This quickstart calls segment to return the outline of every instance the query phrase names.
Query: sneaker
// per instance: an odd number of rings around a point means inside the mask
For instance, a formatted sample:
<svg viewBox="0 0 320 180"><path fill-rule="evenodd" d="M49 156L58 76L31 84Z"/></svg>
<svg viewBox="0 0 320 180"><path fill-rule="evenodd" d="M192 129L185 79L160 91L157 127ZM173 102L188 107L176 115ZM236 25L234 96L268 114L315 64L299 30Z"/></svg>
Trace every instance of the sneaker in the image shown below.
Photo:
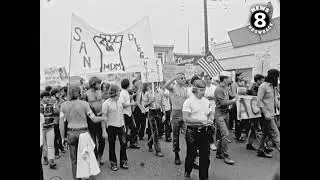
<svg viewBox="0 0 320 180"><path fill-rule="evenodd" d="M247 150L252 150L256 151L257 149L255 147L254 148L252 144L247 144L246 147Z"/></svg>
<svg viewBox="0 0 320 180"><path fill-rule="evenodd" d="M199 169L199 165L198 161L195 160L192 167L194 168L192 169Z"/></svg>
<svg viewBox="0 0 320 180"><path fill-rule="evenodd" d="M245 139L242 137L238 138L237 140L242 143L243 142L245 142Z"/></svg>
<svg viewBox="0 0 320 180"><path fill-rule="evenodd" d="M129 168L127 162L122 162L124 163L120 164L120 168L124 169L128 169Z"/></svg>
<svg viewBox="0 0 320 180"><path fill-rule="evenodd" d="M225 159L224 157L224 161L226 164L233 165L235 164L235 161L234 161L228 157L226 157Z"/></svg>
<svg viewBox="0 0 320 180"><path fill-rule="evenodd" d="M116 171L118 171L118 169L117 165L111 165L111 170Z"/></svg>
<svg viewBox="0 0 320 180"><path fill-rule="evenodd" d="M55 159L59 159L60 157L59 153L58 155L55 155Z"/></svg>
<svg viewBox="0 0 320 180"><path fill-rule="evenodd" d="M151 147L149 147L149 152L153 152L153 148Z"/></svg>
<svg viewBox="0 0 320 180"><path fill-rule="evenodd" d="M47 157L43 157L43 165L48 165L49 164L48 159Z"/></svg>
<svg viewBox="0 0 320 180"><path fill-rule="evenodd" d="M140 149L140 148L137 144L133 144L129 146L129 148L134 149Z"/></svg>
<svg viewBox="0 0 320 180"><path fill-rule="evenodd" d="M158 152L157 151L156 156L161 157L165 156L160 152Z"/></svg>
<svg viewBox="0 0 320 180"><path fill-rule="evenodd" d="M210 143L210 148L212 151L216 151L217 149L214 143L212 143L211 145Z"/></svg>
<svg viewBox="0 0 320 180"><path fill-rule="evenodd" d="M259 150L258 149L257 155L258 157L271 158L272 158L272 155L263 151Z"/></svg>

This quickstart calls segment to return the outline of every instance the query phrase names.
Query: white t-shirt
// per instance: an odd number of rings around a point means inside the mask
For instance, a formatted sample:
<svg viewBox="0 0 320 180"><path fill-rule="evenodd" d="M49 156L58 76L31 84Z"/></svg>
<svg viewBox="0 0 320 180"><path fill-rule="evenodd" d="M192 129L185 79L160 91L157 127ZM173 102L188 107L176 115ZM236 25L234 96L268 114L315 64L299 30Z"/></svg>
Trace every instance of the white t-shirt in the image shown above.
<svg viewBox="0 0 320 180"><path fill-rule="evenodd" d="M206 87L204 96L207 97L213 97L214 95L214 93L217 87L215 85L211 84L210 87ZM210 107L212 112L214 113L215 109L215 102L214 100L210 100Z"/></svg>
<svg viewBox="0 0 320 180"><path fill-rule="evenodd" d="M210 103L208 99L204 97L201 99L196 98L195 96L192 96L189 98L184 102L182 111L189 112L191 113L191 118L197 119L200 120L208 120L208 114L209 114L211 110L210 107Z"/></svg>
<svg viewBox="0 0 320 180"><path fill-rule="evenodd" d="M43 114L40 113L40 148L43 144L43 128L44 118Z"/></svg>
<svg viewBox="0 0 320 180"><path fill-rule="evenodd" d="M192 91L193 87L188 87L187 90L187 94L188 98L192 97L194 95Z"/></svg>
<svg viewBox="0 0 320 180"><path fill-rule="evenodd" d="M119 99L121 103L129 104L130 102L130 96L128 91L124 89L122 89L120 93L120 95ZM123 114L125 114L129 116L133 115L132 114L131 106L124 108L123 109Z"/></svg>
<svg viewBox="0 0 320 180"><path fill-rule="evenodd" d="M103 103L102 108L102 113L105 114L106 114L107 118L106 124L108 125L106 126L120 127L124 126L123 108L122 103L118 100L119 101L115 101L110 98Z"/></svg>

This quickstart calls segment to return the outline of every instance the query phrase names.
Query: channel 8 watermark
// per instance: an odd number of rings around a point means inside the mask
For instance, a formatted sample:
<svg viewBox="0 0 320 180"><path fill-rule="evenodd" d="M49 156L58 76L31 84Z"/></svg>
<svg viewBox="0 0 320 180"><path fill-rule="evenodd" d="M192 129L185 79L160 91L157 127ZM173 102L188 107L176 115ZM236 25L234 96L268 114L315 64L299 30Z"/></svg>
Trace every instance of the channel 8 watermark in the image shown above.
<svg viewBox="0 0 320 180"><path fill-rule="evenodd" d="M273 25L271 21L271 19L272 9L271 9L266 5L255 5L250 8L250 15L249 19L250 25L249 23L248 28L254 33L259 34L263 34L267 33L271 29Z"/></svg>

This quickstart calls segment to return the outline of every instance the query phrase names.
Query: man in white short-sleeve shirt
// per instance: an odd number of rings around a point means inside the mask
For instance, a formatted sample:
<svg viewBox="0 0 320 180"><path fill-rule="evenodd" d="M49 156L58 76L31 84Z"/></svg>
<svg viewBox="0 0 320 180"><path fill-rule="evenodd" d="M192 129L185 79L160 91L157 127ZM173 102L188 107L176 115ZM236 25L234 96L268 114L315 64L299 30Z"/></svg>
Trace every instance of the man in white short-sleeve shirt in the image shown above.
<svg viewBox="0 0 320 180"><path fill-rule="evenodd" d="M183 119L187 126L186 135L187 152L185 162L185 177L190 177L191 172L193 168L194 160L197 154L197 150L199 150L199 179L208 179L208 171L210 163L210 151L208 151L210 143L210 139L212 136L210 129L213 124L213 115L210 108L210 103L208 99L204 97L205 86L205 82L202 80L195 80L193 84L194 86L192 91L195 95L190 97L184 102L182 111L183 113Z"/></svg>

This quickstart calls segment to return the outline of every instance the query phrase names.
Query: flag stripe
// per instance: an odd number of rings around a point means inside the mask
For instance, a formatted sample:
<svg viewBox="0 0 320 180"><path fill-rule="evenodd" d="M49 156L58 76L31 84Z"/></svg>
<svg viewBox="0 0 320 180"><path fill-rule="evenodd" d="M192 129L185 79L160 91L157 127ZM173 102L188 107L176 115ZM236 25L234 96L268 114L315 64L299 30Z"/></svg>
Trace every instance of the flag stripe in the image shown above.
<svg viewBox="0 0 320 180"><path fill-rule="evenodd" d="M202 69L204 69L205 72L211 76L212 73L209 71L207 67L203 64L203 60L201 58L198 62Z"/></svg>
<svg viewBox="0 0 320 180"><path fill-rule="evenodd" d="M207 74L214 75L215 73L215 72L209 65L206 61L205 59L201 59L203 60L201 61L204 67L205 66L207 68L208 72L211 72Z"/></svg>
<svg viewBox="0 0 320 180"><path fill-rule="evenodd" d="M210 53L198 60L198 63L205 72L211 77L213 77L217 75L221 72L225 70L223 68L220 64L211 53L212 52L208 52ZM207 61L207 59L212 59L212 61L210 62ZM212 56L209 58L207 57Z"/></svg>
<svg viewBox="0 0 320 180"><path fill-rule="evenodd" d="M222 67L216 59L214 62L213 60L213 62L215 66L218 70L219 72L223 71L223 68Z"/></svg>
<svg viewBox="0 0 320 180"><path fill-rule="evenodd" d="M219 71L215 69L215 67L211 64L213 63L209 63L206 61L204 61L209 68L213 71L213 74L214 76L219 73Z"/></svg>
<svg viewBox="0 0 320 180"><path fill-rule="evenodd" d="M208 65L212 66L211 67L215 72L215 74L218 74L219 73L219 69L212 63L208 63Z"/></svg>
<svg viewBox="0 0 320 180"><path fill-rule="evenodd" d="M209 66L204 58L202 58L198 61L201 62L198 64L203 65L201 67L206 70L206 73L212 77L215 75L215 71Z"/></svg>

